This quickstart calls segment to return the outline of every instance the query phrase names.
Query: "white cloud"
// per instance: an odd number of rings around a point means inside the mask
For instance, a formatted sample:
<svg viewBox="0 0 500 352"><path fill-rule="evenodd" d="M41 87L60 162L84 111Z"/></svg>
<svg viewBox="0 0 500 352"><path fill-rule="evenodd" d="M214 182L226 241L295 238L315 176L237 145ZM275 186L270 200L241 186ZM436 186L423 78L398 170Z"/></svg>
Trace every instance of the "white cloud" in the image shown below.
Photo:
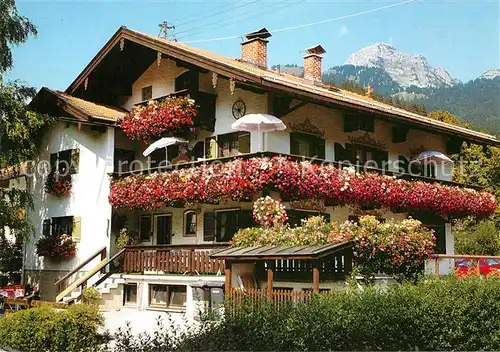
<svg viewBox="0 0 500 352"><path fill-rule="evenodd" d="M340 28L339 33L339 37L342 37L348 34L349 32L348 28L344 25L343 24Z"/></svg>

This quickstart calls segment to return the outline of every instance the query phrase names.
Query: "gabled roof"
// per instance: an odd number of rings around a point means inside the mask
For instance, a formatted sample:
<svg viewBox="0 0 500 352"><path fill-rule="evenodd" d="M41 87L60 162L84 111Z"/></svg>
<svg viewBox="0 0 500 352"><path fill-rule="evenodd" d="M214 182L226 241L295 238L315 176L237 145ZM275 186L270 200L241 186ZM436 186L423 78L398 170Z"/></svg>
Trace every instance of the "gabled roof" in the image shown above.
<svg viewBox="0 0 500 352"><path fill-rule="evenodd" d="M256 260L279 259L315 259L327 256L353 246L352 241L332 244L314 245L278 246L280 245L241 247L234 247L222 249L211 253L210 257L222 259L237 260Z"/></svg>
<svg viewBox="0 0 500 352"><path fill-rule="evenodd" d="M66 93L71 94L77 90L110 50L122 41L131 41L159 52L174 59L181 60L245 84L289 94L291 96L317 103L339 105L377 114L389 120L394 120L433 132L456 136L476 143L500 146L500 141L491 135L471 130L458 126L439 121L379 102L367 97L336 88L320 86L308 83L301 78L248 64L237 59L233 59L219 55L178 42L136 31L121 26L118 30L67 89Z"/></svg>
<svg viewBox="0 0 500 352"><path fill-rule="evenodd" d="M85 121L94 121L106 123L114 123L121 117L128 113L123 109L111 106L90 102L70 95L64 92L43 87L39 93L39 96L44 97L61 109L78 119Z"/></svg>

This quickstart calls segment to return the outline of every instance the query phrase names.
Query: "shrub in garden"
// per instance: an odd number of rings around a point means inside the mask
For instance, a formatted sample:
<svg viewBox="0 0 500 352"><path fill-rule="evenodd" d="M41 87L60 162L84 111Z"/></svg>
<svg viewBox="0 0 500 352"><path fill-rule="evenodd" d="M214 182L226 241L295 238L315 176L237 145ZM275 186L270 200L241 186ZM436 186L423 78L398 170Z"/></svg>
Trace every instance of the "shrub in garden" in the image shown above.
<svg viewBox="0 0 500 352"><path fill-rule="evenodd" d="M0 319L0 348L10 348L26 352L35 351L93 351L104 341L98 333L98 329L103 326L104 321L96 306L83 304L77 304L69 307L65 310L57 311L47 306L20 311L8 314Z"/></svg>
<svg viewBox="0 0 500 352"><path fill-rule="evenodd" d="M500 279L458 279L451 277L439 280L432 279L413 284L391 285L384 290L371 286L364 286L362 291L347 289L327 295L316 295L308 302L283 304L277 309L264 301L259 307L243 301L238 314L226 316L220 324L207 324L195 333L184 338L179 350L219 351L252 350L274 350L278 351L299 350L305 351L326 350L500 350Z"/></svg>

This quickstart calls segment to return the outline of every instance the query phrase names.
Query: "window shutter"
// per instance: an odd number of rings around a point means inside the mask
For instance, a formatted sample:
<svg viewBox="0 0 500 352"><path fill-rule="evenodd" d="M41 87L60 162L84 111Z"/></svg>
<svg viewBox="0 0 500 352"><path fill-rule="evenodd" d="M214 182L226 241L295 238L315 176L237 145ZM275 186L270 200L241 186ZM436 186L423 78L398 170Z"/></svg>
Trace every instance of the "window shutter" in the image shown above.
<svg viewBox="0 0 500 352"><path fill-rule="evenodd" d="M207 137L205 140L205 157L208 158L216 158L217 156L217 151L218 145L217 145L215 137Z"/></svg>
<svg viewBox="0 0 500 352"><path fill-rule="evenodd" d="M79 172L79 167L80 153L80 149L76 148L78 149L73 149L71 150L70 167L70 174L75 174Z"/></svg>
<svg viewBox="0 0 500 352"><path fill-rule="evenodd" d="M55 171L57 168L57 153L53 153L51 154L50 155L50 161L51 171Z"/></svg>
<svg viewBox="0 0 500 352"><path fill-rule="evenodd" d="M215 241L216 235L217 218L215 213L213 212L205 212L204 215L203 237L204 242L205 241Z"/></svg>
<svg viewBox="0 0 500 352"><path fill-rule="evenodd" d="M73 220L72 237L75 242L79 243L81 239L81 217L74 217Z"/></svg>
<svg viewBox="0 0 500 352"><path fill-rule="evenodd" d="M42 232L42 236L45 237L50 237L51 233L51 219L47 219L43 220Z"/></svg>
<svg viewBox="0 0 500 352"><path fill-rule="evenodd" d="M399 164L399 168L398 172L407 173L408 173L409 169L408 171L409 164L408 160L405 156L401 155L399 155L398 158Z"/></svg>
<svg viewBox="0 0 500 352"><path fill-rule="evenodd" d="M238 229L242 229L251 227L255 226L255 223L253 217L252 210L240 210L238 220Z"/></svg>
<svg viewBox="0 0 500 352"><path fill-rule="evenodd" d="M238 138L238 145L239 153L250 153L250 133L244 132L243 133L239 133Z"/></svg>
<svg viewBox="0 0 500 352"><path fill-rule="evenodd" d="M316 152L317 158L321 159L325 159L326 147L325 140L321 138L317 138L316 145Z"/></svg>
<svg viewBox="0 0 500 352"><path fill-rule="evenodd" d="M358 130L358 116L355 115L350 113L348 113L344 115L344 132L352 132Z"/></svg>
<svg viewBox="0 0 500 352"><path fill-rule="evenodd" d="M446 252L446 236L445 225L439 225L431 228L434 230L436 239L436 243L435 252L439 254L445 254Z"/></svg>
<svg viewBox="0 0 500 352"><path fill-rule="evenodd" d="M378 150L377 153L377 162L379 163L378 168L386 170L388 169L388 165L389 155L387 151L382 150Z"/></svg>
<svg viewBox="0 0 500 352"><path fill-rule="evenodd" d="M340 143L334 143L334 151L335 161L339 161L340 162L346 160L346 156L345 149Z"/></svg>
<svg viewBox="0 0 500 352"><path fill-rule="evenodd" d="M295 155L300 155L300 150L299 141L296 137L296 133L292 132L290 134L290 154Z"/></svg>

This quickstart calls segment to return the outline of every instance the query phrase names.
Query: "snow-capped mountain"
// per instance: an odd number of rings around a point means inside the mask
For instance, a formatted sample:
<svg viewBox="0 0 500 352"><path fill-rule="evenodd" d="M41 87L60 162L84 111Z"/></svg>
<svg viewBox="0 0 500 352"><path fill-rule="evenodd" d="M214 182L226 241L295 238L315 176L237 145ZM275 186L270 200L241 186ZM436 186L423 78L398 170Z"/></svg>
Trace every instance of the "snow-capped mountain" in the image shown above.
<svg viewBox="0 0 500 352"><path fill-rule="evenodd" d="M493 79L500 76L500 69L491 69L493 70L489 70L481 75L479 78L480 79Z"/></svg>
<svg viewBox="0 0 500 352"><path fill-rule="evenodd" d="M360 66L382 69L386 71L393 80L401 86L406 88L412 86L423 88L435 88L445 86L452 86L460 82L455 79L443 68L435 68L431 66L423 55L413 55L397 51L395 48L387 44L378 43L366 47L352 54L346 62L347 65Z"/></svg>

